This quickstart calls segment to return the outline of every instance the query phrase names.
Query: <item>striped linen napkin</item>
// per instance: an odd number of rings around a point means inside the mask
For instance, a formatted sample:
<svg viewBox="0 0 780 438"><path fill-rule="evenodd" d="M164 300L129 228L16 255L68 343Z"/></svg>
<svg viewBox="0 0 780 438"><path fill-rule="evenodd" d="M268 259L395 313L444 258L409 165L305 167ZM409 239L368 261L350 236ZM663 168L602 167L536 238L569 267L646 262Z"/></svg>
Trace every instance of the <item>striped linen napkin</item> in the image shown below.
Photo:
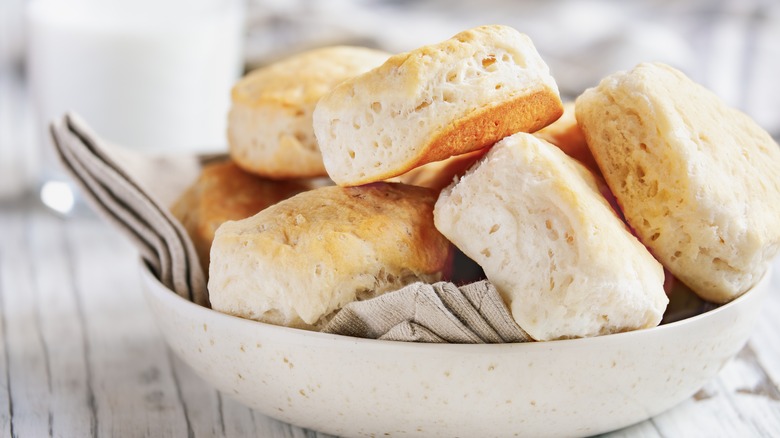
<svg viewBox="0 0 780 438"><path fill-rule="evenodd" d="M51 132L57 155L66 171L80 188L85 197L95 210L130 239L156 277L167 287L179 295L200 305L208 305L205 275L202 271L193 244L182 226L168 210L167 206L192 181L196 178L200 168L198 157L167 156L149 157L137 154L102 140L75 114L67 114L51 123Z"/></svg>

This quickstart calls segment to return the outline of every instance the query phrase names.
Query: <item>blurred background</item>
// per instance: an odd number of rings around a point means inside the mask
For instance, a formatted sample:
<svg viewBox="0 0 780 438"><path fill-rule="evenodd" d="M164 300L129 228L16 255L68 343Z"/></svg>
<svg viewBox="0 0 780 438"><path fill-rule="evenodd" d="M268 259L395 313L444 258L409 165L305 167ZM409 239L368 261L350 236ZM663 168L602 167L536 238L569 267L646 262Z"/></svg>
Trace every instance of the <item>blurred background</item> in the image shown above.
<svg viewBox="0 0 780 438"><path fill-rule="evenodd" d="M159 109L157 119L170 119L168 132L189 132L193 136L163 142L143 145L146 151L224 149L223 128L232 70L219 71L219 66L232 63L231 52L240 59L234 75L309 48L337 44L363 45L398 52L445 39L462 30L482 24L507 24L530 36L550 67L565 100L572 99L610 73L629 68L642 61L663 61L680 69L736 107L749 114L777 139L780 131L780 3L776 0L646 0L642 1L564 0L496 0L464 1L424 0L249 0L230 11L230 21L214 22L217 16L228 13L224 6L230 0L172 0L127 2L144 8L135 21L122 16L134 32L170 40L172 30L195 23L171 42L170 52L164 52L161 44L142 46L128 44L127 32L119 38L104 38L106 28L75 41L104 41L100 50L110 50L111 56L102 55L83 61L88 54L75 52L75 43L62 43L53 51L62 55L62 68L34 60L43 49L32 47L29 10L34 0L0 0L0 199L7 199L39 189L46 148L40 112L40 85L34 81L59 81L59 87L85 75L68 76L67 70L80 66L97 72L103 64L125 60L133 67L164 64L175 57L178 61L167 70L179 84L190 80L203 93L178 108L213 107L212 113L173 122L181 112L176 106L160 110L167 102L193 93L183 91L169 96L157 85L154 105L138 101L135 109L117 99L100 115L110 122L129 123L134 113ZM155 77L147 68L131 74L117 73L116 81L107 86L128 89L127 100L137 96ZM57 20L68 15L72 5L86 0L47 0L61 8L47 14ZM77 87L74 108L98 95L97 86L84 89ZM197 55L205 60L204 69L193 68ZM97 11L90 23L106 23ZM217 93L219 102L210 104L208 92ZM123 142L96 127L109 141ZM177 58L182 53L191 53L193 62ZM101 4L123 5L123 0L106 0ZM238 42L224 36L235 30ZM135 87L131 80L146 81ZM199 134L209 124L209 134ZM213 87L197 85L196 79ZM67 40L67 35L55 39L61 42Z"/></svg>

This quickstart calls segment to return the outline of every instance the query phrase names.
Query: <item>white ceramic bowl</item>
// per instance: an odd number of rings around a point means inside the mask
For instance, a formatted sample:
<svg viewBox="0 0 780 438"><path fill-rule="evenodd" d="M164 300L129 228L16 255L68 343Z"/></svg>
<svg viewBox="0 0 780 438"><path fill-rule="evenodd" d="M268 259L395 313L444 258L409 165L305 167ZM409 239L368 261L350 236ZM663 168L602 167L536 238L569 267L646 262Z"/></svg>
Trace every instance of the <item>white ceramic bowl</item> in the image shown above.
<svg viewBox="0 0 780 438"><path fill-rule="evenodd" d="M593 338L536 343L489 345L436 345L367 340L279 327L225 315L186 301L161 285L148 271L144 270L147 300L170 347L203 378L222 391L266 415L300 426L340 436L418 436L422 437L531 436L581 436L610 431L647 419L690 397L720 370L745 344L769 286L769 274L754 288L733 302L695 317L651 329Z"/></svg>

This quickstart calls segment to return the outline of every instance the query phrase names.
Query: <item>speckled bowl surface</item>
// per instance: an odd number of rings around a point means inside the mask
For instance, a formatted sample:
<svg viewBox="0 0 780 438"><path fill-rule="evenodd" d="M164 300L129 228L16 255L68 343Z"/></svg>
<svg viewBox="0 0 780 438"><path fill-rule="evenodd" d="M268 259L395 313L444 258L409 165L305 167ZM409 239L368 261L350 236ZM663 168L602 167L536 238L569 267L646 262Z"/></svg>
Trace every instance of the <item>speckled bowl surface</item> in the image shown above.
<svg viewBox="0 0 780 438"><path fill-rule="evenodd" d="M261 413L295 425L340 436L498 437L503 436L585 436L613 430L647 419L690 397L718 372L745 344L769 286L769 273L757 286L731 303L694 317L650 329L593 338L521 344L481 345L437 345L368 340L279 327L225 315L186 301L167 289L144 269L144 281L147 300L170 347L206 381Z"/></svg>

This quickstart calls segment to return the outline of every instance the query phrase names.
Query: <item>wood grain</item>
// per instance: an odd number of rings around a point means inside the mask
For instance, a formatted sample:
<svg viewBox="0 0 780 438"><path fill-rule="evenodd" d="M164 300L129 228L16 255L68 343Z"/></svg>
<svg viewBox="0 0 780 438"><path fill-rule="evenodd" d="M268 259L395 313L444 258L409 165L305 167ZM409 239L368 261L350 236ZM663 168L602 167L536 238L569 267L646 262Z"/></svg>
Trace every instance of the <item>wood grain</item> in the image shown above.
<svg viewBox="0 0 780 438"><path fill-rule="evenodd" d="M28 248L36 257L33 269L37 302L37 322L45 348L49 389L51 432L68 431L83 436L94 435L96 421L94 399L90 378L91 374L90 364L87 360L88 347L83 324L83 312L72 277L72 269L63 234L63 221L53 216L34 214L26 222L28 229Z"/></svg>
<svg viewBox="0 0 780 438"><path fill-rule="evenodd" d="M2 279L4 324L5 328L4 346L7 357L8 392L10 396L10 404L11 420L10 431L13 435L26 436L43 436L50 435L52 416L50 402L50 367L48 349L41 334L31 255L25 240L27 235L26 220L23 214L0 215L0 229L7 230L0 244L3 264L0 268L0 275Z"/></svg>

